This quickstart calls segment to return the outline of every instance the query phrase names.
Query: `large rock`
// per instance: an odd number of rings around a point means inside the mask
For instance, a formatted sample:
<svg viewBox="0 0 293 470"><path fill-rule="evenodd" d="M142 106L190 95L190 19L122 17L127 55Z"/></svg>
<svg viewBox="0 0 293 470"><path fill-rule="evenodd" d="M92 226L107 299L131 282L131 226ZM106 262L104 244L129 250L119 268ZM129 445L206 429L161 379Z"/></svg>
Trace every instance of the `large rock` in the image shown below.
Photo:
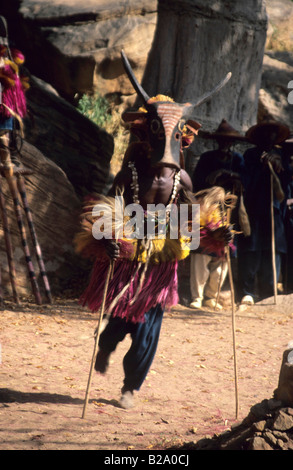
<svg viewBox="0 0 293 470"><path fill-rule="evenodd" d="M81 205L73 187L64 173L56 164L46 157L35 147L24 141L21 150L21 161L28 168L33 170L33 174L24 177L28 202L33 215L33 219L38 241L41 247L47 273L53 294L59 293L70 287L75 279L77 285L76 278L82 279L81 272L86 278L86 267L76 255L73 248L73 239L76 232L79 228L79 216L81 209ZM7 181L2 177L2 187L5 197L12 240L13 254L16 267L18 289L19 294L32 294L31 286L27 271L27 267L11 196L8 187ZM11 291L6 252L4 248L3 223L0 219L0 231L1 244L0 259L2 271L2 282L5 295ZM44 292L42 279L40 278L39 269L25 215L23 211L23 219L26 229L26 236L30 249L40 289Z"/></svg>
<svg viewBox="0 0 293 470"><path fill-rule="evenodd" d="M31 77L31 87L27 93L28 109L29 113L24 121L26 138L29 142L39 149L44 155L56 163L66 174L80 199L91 193L101 193L105 191L109 180L110 162L114 147L113 138L106 132L80 113L76 108L60 97L54 90L39 79Z"/></svg>
<svg viewBox="0 0 293 470"><path fill-rule="evenodd" d="M224 117L237 129L246 129L256 122L258 100L267 27L267 17L264 0L245 2L238 0L224 2L212 0L159 0L157 29L147 63L143 84L146 91L150 96L161 93L171 96L178 102L194 102L205 93L213 88L228 72L232 72L231 80L219 93L208 102L195 109L194 116L207 130L216 128Z"/></svg>
<svg viewBox="0 0 293 470"><path fill-rule="evenodd" d="M266 7L268 15L269 20L267 36L267 42L266 46L267 50L278 50L283 52L292 50L293 38L292 33L293 11L293 5L291 0L266 0Z"/></svg>
<svg viewBox="0 0 293 470"><path fill-rule="evenodd" d="M262 65L267 29L267 17L264 0L245 2L241 0L224 2L212 0L158 0L158 18L156 32L147 63L142 85L150 97L160 93L171 96L179 103L196 102L198 98L213 89L228 72L232 72L232 78L221 91L210 100L194 109L193 116L202 126L204 130L215 130L224 117L236 130L244 132L257 121L258 98L261 81ZM200 155L215 144L204 139L196 138L185 154L185 167L188 172L192 173Z"/></svg>
<svg viewBox="0 0 293 470"><path fill-rule="evenodd" d="M293 407L293 351L292 347L284 351L282 363L279 378L278 388L274 392L274 396L277 400L281 400L285 405Z"/></svg>
<svg viewBox="0 0 293 470"><path fill-rule="evenodd" d="M133 89L123 71L120 59L120 50L124 47L139 80L141 80L150 48L153 42L157 19L157 1L119 0L92 0L84 4L75 0L37 0L11 0L0 5L0 13L7 16L11 35L26 53L28 65L32 72L51 84L67 99L73 100L85 92L97 90L103 95L115 94L121 96L123 103L126 96L133 94ZM257 96L260 83L254 80L261 63L265 22L264 2L257 1L251 11L247 2L233 2L223 5L219 2L213 2L211 7L207 1L191 1L178 2L179 8L178 17L184 29L183 39L184 45L179 48L182 56L186 53L190 41L194 41L193 55L200 63L198 69L199 76L193 74L190 81L187 68L180 80L168 72L168 67L174 69L173 54L164 54L163 60L167 61L168 65L156 80L159 91L174 94L176 99L190 98L189 81L194 83L194 94L201 93L214 84L215 79L227 72L227 66L233 73L233 79L228 87L211 106L202 109L199 118L205 127L216 128L223 116L239 129L248 127L256 122ZM288 121L292 113L286 100L288 92L285 88L283 69L284 56L293 60L289 51L292 38L293 5L291 0L267 0L265 4L268 15L267 54L264 63L264 75L261 85L259 107L259 118L268 115ZM168 18L173 15L175 2L166 2L165 22L173 39L177 38ZM192 34L187 34L187 29L196 9L197 27ZM216 64L216 77L205 69L212 64ZM238 102L233 110L225 109L228 103ZM175 88L179 82L180 89L169 89L168 76ZM201 41L196 40L201 29L205 31ZM160 57L160 48L155 47L154 56ZM233 94L230 87L236 90L237 99L230 99ZM230 46L226 40L230 32L233 39ZM279 63L269 63L269 58L276 59ZM198 52L201 48L205 48L207 53ZM246 54L249 47L254 53ZM127 102L133 104L134 96ZM208 59L202 62L202 55ZM190 39L185 42L186 34ZM151 94L157 91L149 89ZM231 65L227 63L227 55Z"/></svg>
<svg viewBox="0 0 293 470"><path fill-rule="evenodd" d="M293 37L292 33L293 21L293 4L291 0L267 0L266 5L268 16L268 25L267 38L263 66L263 70L261 86L259 97L259 104L258 121L266 117L275 119L283 122L291 127L293 116L293 107L288 102L288 95L291 89L288 89L288 83L292 80L293 74L293 56L292 52L293 44Z"/></svg>
<svg viewBox="0 0 293 470"><path fill-rule="evenodd" d="M259 99L258 120L260 121L265 118L271 118L283 122L291 127L293 119L293 106L288 103L288 95L291 90L288 89L288 83L292 80L293 74L293 59L291 64L285 61L287 60L284 54L279 54L268 51L264 56L261 88L259 94Z"/></svg>
<svg viewBox="0 0 293 470"><path fill-rule="evenodd" d="M156 24L156 12L157 4L156 0L129 0L125 1L103 0L91 0L84 3L76 0L44 0L40 1L28 0L11 0L0 5L0 13L7 17L11 34L27 56L27 62L31 72L51 84L65 97L69 100L73 100L75 96L97 89L104 95L109 93L128 94L133 92L129 83L125 78L120 58L120 50L124 49L137 69L138 77L142 76L148 51L151 45Z"/></svg>
<svg viewBox="0 0 293 470"><path fill-rule="evenodd" d="M103 95L114 93L123 96L132 94L133 90L123 71L120 59L120 49L125 48L139 81L142 76L156 28L157 16L157 1L119 0L91 0L85 3L74 0L21 0L11 0L0 5L0 13L7 16L11 35L26 54L29 67L33 73L54 86L62 95L71 100L83 93L96 89ZM212 9L207 1L178 2L180 21L184 29L183 40L185 45L179 48L181 54L185 54L187 27L194 14L192 10L196 9L198 20L197 26L188 39L195 41L194 55L200 62L199 72L202 76L196 77L195 92L199 94L214 83L214 77L206 69L210 63L216 64L217 75L225 73L228 65L221 57L229 54L233 76L233 83L236 88L238 105L233 112L225 111L225 104L233 101L230 88L221 97L218 107L236 128L249 126L256 117L258 84L253 84L253 76L260 63L265 17L263 2L254 3L253 12L249 13L249 3L235 2L228 3L212 2ZM268 15L267 51L273 59L288 63L287 58L292 61L292 40L293 5L291 0L267 0L265 4ZM285 111L284 120L292 116L285 100L289 90L284 91L283 72L278 64L269 64L267 55L264 65L264 78L262 82L260 96L260 117L270 114L277 118ZM177 40L168 17L174 13L173 2L166 1L166 21L172 37ZM216 127L222 118L212 107L209 112L210 127ZM157 81L158 89L171 93L175 90L164 90L159 80L165 81L169 74L166 68ZM180 83L181 89L191 97L185 83L188 79L188 68L184 73L185 82ZM231 28L234 36L230 47L225 40ZM199 28L207 29L201 41L197 41ZM173 54L165 54L165 58L172 67ZM267 78L270 68L276 78L275 82ZM185 4L190 4L190 11L184 16ZM206 46L206 54L197 53L198 49ZM250 100L246 101L244 90L249 90ZM246 54L249 47L253 50L253 54ZM155 55L160 56L160 49L155 49ZM201 60L204 54L206 61ZM174 87L178 80L174 79Z"/></svg>

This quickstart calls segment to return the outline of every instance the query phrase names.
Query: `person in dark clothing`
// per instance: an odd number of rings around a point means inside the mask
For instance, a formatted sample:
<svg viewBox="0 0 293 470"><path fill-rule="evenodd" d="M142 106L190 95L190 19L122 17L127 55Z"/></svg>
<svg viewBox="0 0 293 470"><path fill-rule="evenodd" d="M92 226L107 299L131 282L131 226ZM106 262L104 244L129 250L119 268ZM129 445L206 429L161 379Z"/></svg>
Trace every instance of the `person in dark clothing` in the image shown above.
<svg viewBox="0 0 293 470"><path fill-rule="evenodd" d="M244 140L244 137L234 129L227 121L223 119L218 128L214 133L200 133L200 135L206 138L215 139L218 145L217 149L208 151L203 153L200 158L192 176L193 188L195 193L203 189L214 186L221 186L228 192L237 192L245 173L245 167L243 157L240 153L230 149L236 141Z"/></svg>
<svg viewBox="0 0 293 470"><path fill-rule="evenodd" d="M286 202L285 217L285 232L287 243L287 254L282 264L282 270L284 289L285 293L293 293L293 134L289 138L284 141L281 145L281 150L289 165L292 174L291 179L289 186L288 197Z"/></svg>
<svg viewBox="0 0 293 470"><path fill-rule="evenodd" d="M232 150L231 147L237 140L241 141L245 138L231 126L224 118L214 133L201 133L202 137L215 139L218 145L217 149L205 152L201 156L192 176L193 190L195 194L200 191L215 186L220 186L228 193L239 195L245 176L245 167L243 158L241 154ZM227 260L213 253L208 253L200 247L197 250L191 253L190 268L190 288L192 300L190 304L191 308L199 309L203 305L221 310L222 306L217 301L217 296L219 288L223 285L228 269ZM237 217L232 223L238 224Z"/></svg>
<svg viewBox="0 0 293 470"><path fill-rule="evenodd" d="M256 279L258 283L258 295L260 300L273 295L274 291L274 283L272 253L271 180L271 174L274 174L274 186L273 207L274 215L276 263L276 272L278 280L281 264L281 258L287 251L287 247L284 224L284 219L290 180L290 170L287 159L283 157L282 153L277 146L289 136L289 128L276 121L266 121L251 127L247 132L246 136L249 142L253 143L255 147L248 149L244 154L244 159L247 170L244 201L251 227L251 235L247 237L239 236L238 241L238 261L239 295L242 304L253 304L257 296Z"/></svg>

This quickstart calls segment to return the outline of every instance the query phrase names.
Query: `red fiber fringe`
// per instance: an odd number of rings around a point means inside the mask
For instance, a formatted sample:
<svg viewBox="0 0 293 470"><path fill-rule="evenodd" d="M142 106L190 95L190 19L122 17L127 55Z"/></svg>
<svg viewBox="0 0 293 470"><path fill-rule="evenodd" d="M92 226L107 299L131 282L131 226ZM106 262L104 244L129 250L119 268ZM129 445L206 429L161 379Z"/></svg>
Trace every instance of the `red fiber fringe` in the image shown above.
<svg viewBox="0 0 293 470"><path fill-rule="evenodd" d="M26 115L27 110L26 101L22 84L19 78L15 79L15 84L13 87L4 89L2 95L2 102L7 106L14 112L22 118ZM10 118L11 114L9 110L5 107L1 107L1 115L6 118Z"/></svg>
<svg viewBox="0 0 293 470"><path fill-rule="evenodd" d="M177 261L163 263L156 265L150 265L147 270L144 281L140 288L139 285L140 278L144 266L142 265L135 277L135 272L138 266L137 262L122 260L115 261L115 268L113 276L109 283L105 306L105 312L111 313L113 317L120 317L135 323L144 321L144 314L151 308L159 303L164 307L169 307L178 303L178 298L177 287L178 283L177 276ZM87 288L81 297L80 302L83 306L87 305L91 311L98 311L101 306L106 278L109 265L109 260L97 260L94 266L89 284ZM120 299L111 312L107 312L111 303L121 291L127 283L130 283L128 289ZM136 295L138 287L139 289L139 295L134 303L130 305L131 299Z"/></svg>
<svg viewBox="0 0 293 470"><path fill-rule="evenodd" d="M209 224L200 230L200 248L204 253L209 254L213 254L220 258L225 257L225 243L221 240L215 240L215 239L212 234L213 232L210 225ZM231 241L228 246L229 246L233 253L234 250L235 252L235 245Z"/></svg>
<svg viewBox="0 0 293 470"><path fill-rule="evenodd" d="M5 65L2 70L0 76L0 81L3 87L2 96L2 103L8 107L15 113L22 118L26 115L27 109L25 94L25 89L21 80L17 73L14 71L10 65ZM5 106L1 106L0 113L2 117L7 118L11 118L11 113Z"/></svg>

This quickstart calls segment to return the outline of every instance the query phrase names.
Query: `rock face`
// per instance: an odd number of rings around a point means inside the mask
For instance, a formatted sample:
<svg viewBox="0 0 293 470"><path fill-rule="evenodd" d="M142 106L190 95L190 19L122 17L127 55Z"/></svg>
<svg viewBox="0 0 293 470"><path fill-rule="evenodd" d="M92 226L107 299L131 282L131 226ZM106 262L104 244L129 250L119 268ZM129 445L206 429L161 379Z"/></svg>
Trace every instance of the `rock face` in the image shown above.
<svg viewBox="0 0 293 470"><path fill-rule="evenodd" d="M110 162L114 146L113 138L107 133L85 117L66 101L58 96L53 90L38 79L31 77L31 87L27 93L27 97L29 113L24 122L26 139L30 143L36 147L48 158L55 162L66 174L77 194L82 199L85 195L95 192L101 193L105 191L109 176Z"/></svg>
<svg viewBox="0 0 293 470"><path fill-rule="evenodd" d="M293 118L293 107L288 102L288 95L290 91L288 88L288 84L291 80L293 76L293 59L291 65L285 61L286 57L282 58L282 54L273 53L269 51L264 56L262 80L259 96L259 102L258 119L261 120L267 117L281 121L290 126Z"/></svg>
<svg viewBox="0 0 293 470"><path fill-rule="evenodd" d="M54 86L62 96L71 101L85 92L97 90L103 95L118 95L124 101L126 96L133 95L133 89L125 75L120 60L120 50L124 48L137 76L141 80L152 44L151 56L144 84L151 95L159 92L171 94L179 101L196 97L213 86L215 82L229 70L233 71L233 78L227 88L212 102L200 109L198 118L205 128L216 128L224 115L239 130L255 123L258 104L258 90L261 85L259 118L268 115L278 118L291 119L292 107L288 107L287 98L288 92L284 67L291 66L287 61L286 44L291 41L290 36L293 14L292 0L255 1L252 9L250 3L241 2L214 2L186 0L178 2L173 1L119 1L91 0L85 4L72 0L35 1L31 0L12 0L0 6L0 13L7 16L11 35L24 50L31 72ZM263 78L260 85L260 74L267 22L265 4L268 15L267 54L264 59ZM155 36L158 4L164 15ZM168 51L163 53L158 41L161 34L164 45L168 42ZM182 44L174 48L183 29ZM189 64L191 56L196 65L194 73ZM276 36L282 48L276 54ZM215 74L210 72L210 64L214 64ZM293 75L288 67L286 75ZM134 95L128 103L133 103ZM161 69L156 65L159 60Z"/></svg>
<svg viewBox="0 0 293 470"><path fill-rule="evenodd" d="M293 351L291 347L285 351L284 350L283 359L280 372L278 387L274 392L274 396L276 399L281 401L289 406L293 406Z"/></svg>
<svg viewBox="0 0 293 470"><path fill-rule="evenodd" d="M104 0L81 2L74 0L62 0L43 1L25 0L19 4L18 0L11 0L0 7L1 13L7 17L11 33L18 43L22 45L23 51L27 57L29 67L32 73L53 85L61 95L71 101L77 95L97 89L104 95L110 93L127 94L134 93L124 74L120 58L120 52L123 48L135 65L140 79L145 65L147 54L151 45L156 24L156 16L157 2L153 0L132 0L124 1Z"/></svg>
<svg viewBox="0 0 293 470"><path fill-rule="evenodd" d="M81 209L81 205L73 187L64 173L55 163L48 159L38 150L28 143L24 142L21 151L21 160L24 166L33 171L33 174L24 177L28 202L33 216L33 220L38 240L42 250L46 270L53 294L59 293L70 287L70 283L81 275L82 270L82 264L74 252L72 242L75 234L79 227L79 216ZM17 282L17 290L19 294L26 294L31 293L31 287L27 272L27 268L11 197L6 180L2 177L2 189L5 197L12 240L14 262L16 266ZM7 264L6 252L2 249L0 253L2 272L2 282L5 296L10 293L11 289ZM26 229L26 235L39 285L41 292L44 287L39 275L39 270L24 211L23 212L23 219ZM1 230L0 235L4 246L2 219L0 225Z"/></svg>
<svg viewBox="0 0 293 470"><path fill-rule="evenodd" d="M293 19L293 3L289 0L269 0L267 3L267 9L269 21L266 48L264 58L262 80L259 98L259 120L268 117L282 121L291 127L293 116L293 107L288 101L288 96L291 89L288 88L288 83L292 80L293 74L293 57L292 53L293 41L292 31Z"/></svg>
<svg viewBox="0 0 293 470"><path fill-rule="evenodd" d="M264 0L245 2L241 0L228 2L209 0L158 0L158 18L155 36L148 59L142 85L150 97L160 93L173 97L178 103L193 102L214 88L228 73L232 71L232 77L223 89L209 101L194 109L193 116L202 126L204 130L215 130L224 118L238 131L244 131L256 122L258 107L258 97L261 79L263 56L266 38L267 18ZM213 147L214 143L198 137L185 153L185 168L191 175L200 155L205 151Z"/></svg>
<svg viewBox="0 0 293 470"><path fill-rule="evenodd" d="M267 23L264 2L259 0L252 3L240 1L226 2L184 0L179 2L163 0L158 3L164 11L165 32L161 42L170 40L167 52L163 54L157 43L158 36L162 33L161 22L155 37L158 5L157 0L119 0L91 0L85 3L74 0L21 0L11 0L0 5L0 13L8 18L9 30L19 47L24 48L30 71L55 87L61 95L71 101L85 92L99 90L102 95L117 94L124 102L125 96L133 95L133 89L123 71L120 59L120 50L124 48L139 80L141 80L149 52L153 43L151 58L148 67L152 69L144 83L150 94L158 92L173 94L176 99L188 99L196 97L211 87L229 68L233 73L233 79L227 88L209 105L204 105L198 117L205 127L216 128L223 117L229 120L237 129L256 123L257 95L260 82L257 78L260 70ZM292 119L292 109L287 102L288 90L283 68L292 66L292 54L288 53L292 40L293 5L291 0L267 0L265 3L269 21L260 98L260 118L267 115L285 120ZM198 63L194 74L188 64L190 57ZM175 42L182 30L182 44L175 48ZM227 110L227 103L236 101L238 106ZM156 61L161 61L163 72L156 66ZM210 64L214 65L215 74L210 73ZM289 67L285 75L293 77ZM233 38L230 46L227 38Z"/></svg>
<svg viewBox="0 0 293 470"><path fill-rule="evenodd" d="M228 72L232 72L232 77L228 84L210 101L195 109L194 117L208 130L219 124L224 117L237 129L245 129L255 123L257 113L258 99L267 26L267 17L264 1L244 2L240 0L228 2L209 0L181 0L159 0L158 19L156 32L146 68L143 85L148 94L152 96L158 93L169 94L178 102L192 102L214 87Z"/></svg>
<svg viewBox="0 0 293 470"><path fill-rule="evenodd" d="M103 95L118 95L118 102L133 104L136 95L123 70L119 50L124 49L140 82L142 78L150 49L151 51L143 84L150 95L160 92L172 95L178 102L196 98L209 89L231 69L233 78L224 90L211 103L199 108L198 119L206 130L215 129L224 116L239 130L257 122L258 90L261 85L258 117L268 115L291 123L293 106L287 106L288 80L292 80L292 56L281 50L275 51L272 39L281 24L290 31L293 7L291 0L270 0L266 1L269 18L269 43L262 67L262 59L267 21L264 1L255 0L251 9L251 2L235 1L183 0L179 2L172 0L90 0L85 3L73 0L11 0L0 4L0 13L8 18L10 38L25 52L27 68L39 78L33 78L28 97L29 115L25 122L27 141L40 151L44 159L48 158L58 167L73 193L73 212L76 198L80 201L88 193L105 191L109 182L110 161L113 150L113 139L77 112L67 101L74 103L81 94L97 90ZM202 151L203 143L197 138L195 147L187 158L186 169L191 172L197 157ZM29 191L33 200L39 197L39 190L32 186ZM156 30L158 6L164 15ZM72 210L69 205L67 216L63 215L64 225ZM39 231L45 230L44 225L40 225ZM264 73L260 82L261 69Z"/></svg>

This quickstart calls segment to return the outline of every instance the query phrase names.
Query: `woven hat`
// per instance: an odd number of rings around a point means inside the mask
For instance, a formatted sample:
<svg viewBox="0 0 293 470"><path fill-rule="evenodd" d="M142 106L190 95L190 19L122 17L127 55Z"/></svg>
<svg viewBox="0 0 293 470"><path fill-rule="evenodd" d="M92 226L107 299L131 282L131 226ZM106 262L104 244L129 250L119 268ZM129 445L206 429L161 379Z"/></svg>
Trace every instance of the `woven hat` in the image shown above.
<svg viewBox="0 0 293 470"><path fill-rule="evenodd" d="M290 137L290 131L289 127L285 125L280 122L272 120L267 120L262 122L251 127L246 133L246 137L248 141L256 145L263 143L269 138L272 139L273 136L273 145L279 144L283 142Z"/></svg>
<svg viewBox="0 0 293 470"><path fill-rule="evenodd" d="M199 136L204 138L217 139L222 139L224 138L228 140L246 140L245 136L242 135L237 131L224 119L223 118L220 124L217 129L213 132L201 131L199 131Z"/></svg>

